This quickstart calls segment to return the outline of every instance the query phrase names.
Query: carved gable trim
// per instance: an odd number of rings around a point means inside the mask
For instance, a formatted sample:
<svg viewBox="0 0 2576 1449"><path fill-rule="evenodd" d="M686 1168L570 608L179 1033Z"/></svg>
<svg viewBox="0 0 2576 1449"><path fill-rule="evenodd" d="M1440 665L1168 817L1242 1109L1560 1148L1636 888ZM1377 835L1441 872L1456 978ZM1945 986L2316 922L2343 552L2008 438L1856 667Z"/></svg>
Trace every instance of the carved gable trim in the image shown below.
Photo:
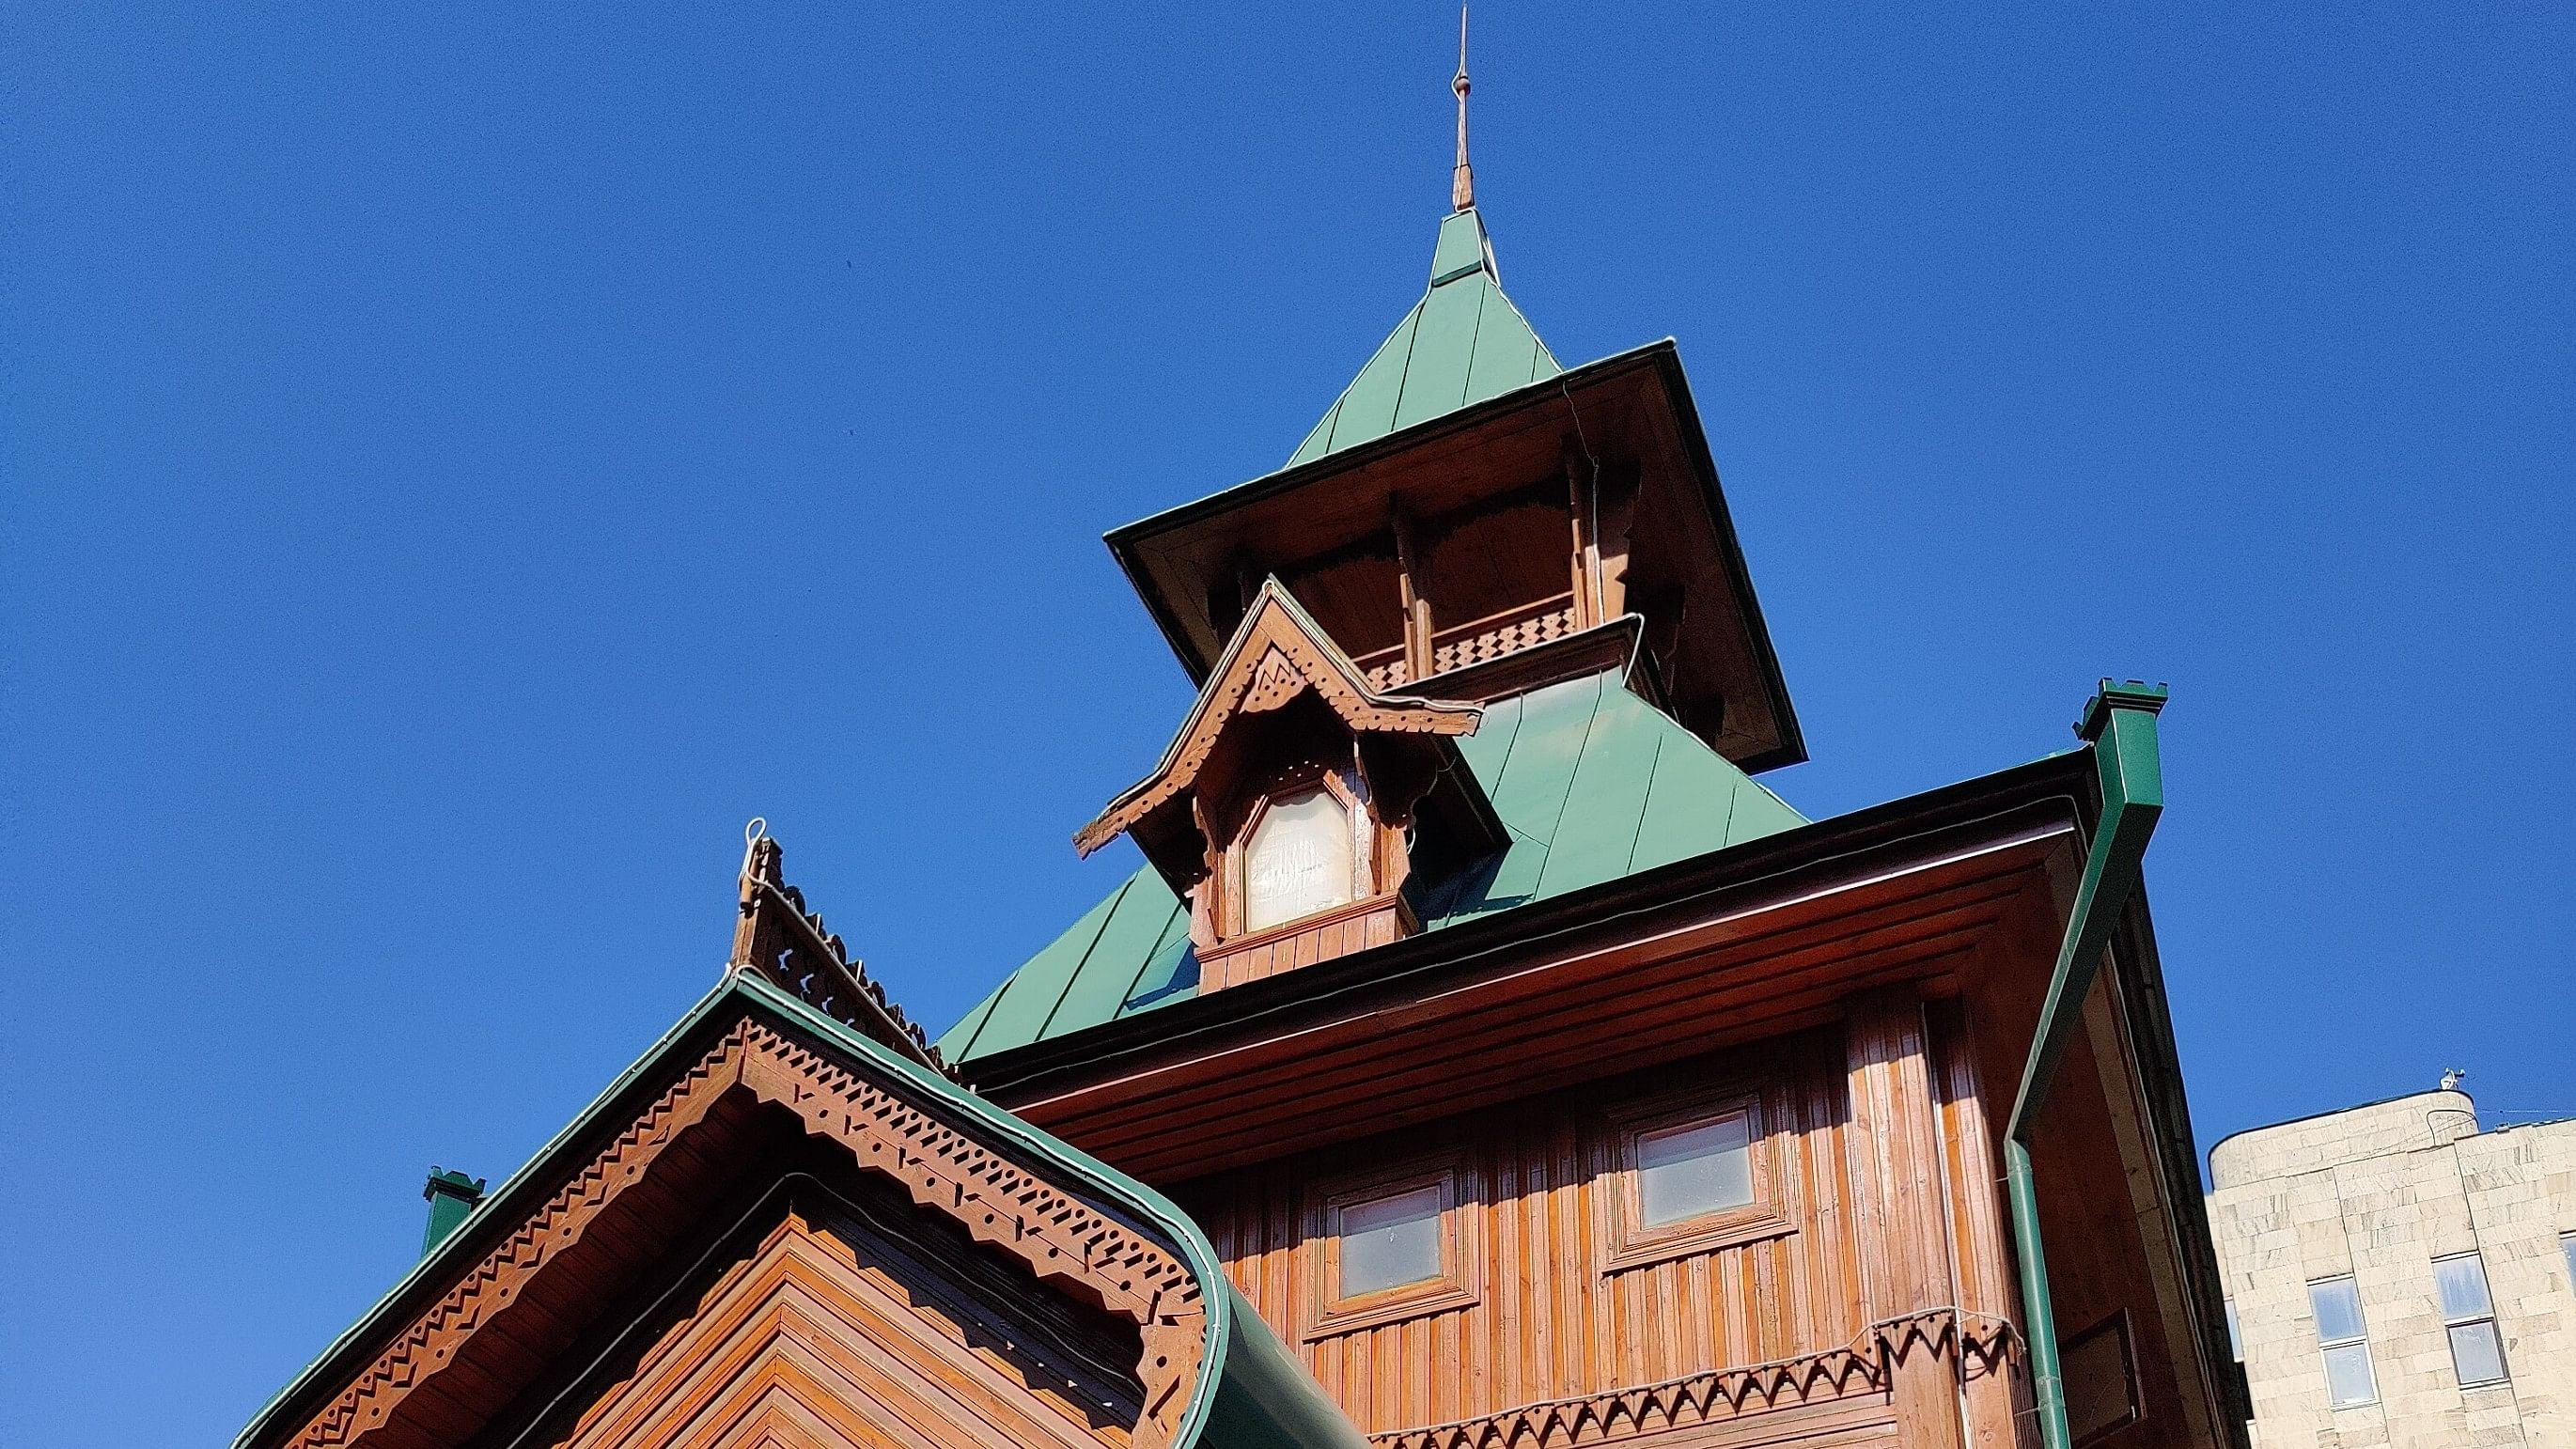
<svg viewBox="0 0 2576 1449"><path fill-rule="evenodd" d="M1077 850L1086 856L1190 790L1230 722L1239 715L1277 709L1311 690L1356 734L1465 735L1474 731L1482 715L1477 705L1379 694L1274 578L1265 584L1154 773L1121 795L1073 837Z"/></svg>
<svg viewBox="0 0 2576 1449"><path fill-rule="evenodd" d="M621 1196L650 1176L657 1157L723 1100L737 1093L794 1110L811 1136L845 1146L854 1164L899 1184L915 1205L948 1215L977 1239L1012 1254L1040 1279L1059 1279L1139 1326L1144 1350L1138 1369L1146 1403L1133 1442L1144 1449L1168 1445L1182 1415L1206 1345L1209 1310L1184 1259L1121 1217L1007 1159L969 1132L786 1033L747 1016L686 1067L612 1139L577 1167L509 1234L452 1273L453 1281L304 1422L277 1442L312 1449L359 1443L397 1419L408 1398L427 1389L443 1414L461 1402L497 1412L473 1383L447 1373L462 1342L501 1314Z"/></svg>

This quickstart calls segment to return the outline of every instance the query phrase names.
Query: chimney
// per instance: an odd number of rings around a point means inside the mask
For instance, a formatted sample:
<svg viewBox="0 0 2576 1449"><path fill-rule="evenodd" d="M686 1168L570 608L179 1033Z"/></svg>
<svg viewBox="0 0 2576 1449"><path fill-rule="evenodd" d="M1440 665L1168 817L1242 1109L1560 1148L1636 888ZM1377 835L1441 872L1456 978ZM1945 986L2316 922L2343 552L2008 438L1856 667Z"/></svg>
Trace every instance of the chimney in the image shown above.
<svg viewBox="0 0 2576 1449"><path fill-rule="evenodd" d="M434 1166L428 1176L423 1195L430 1205L420 1254L425 1257L447 1239L466 1219L483 1198L486 1187L485 1180Z"/></svg>

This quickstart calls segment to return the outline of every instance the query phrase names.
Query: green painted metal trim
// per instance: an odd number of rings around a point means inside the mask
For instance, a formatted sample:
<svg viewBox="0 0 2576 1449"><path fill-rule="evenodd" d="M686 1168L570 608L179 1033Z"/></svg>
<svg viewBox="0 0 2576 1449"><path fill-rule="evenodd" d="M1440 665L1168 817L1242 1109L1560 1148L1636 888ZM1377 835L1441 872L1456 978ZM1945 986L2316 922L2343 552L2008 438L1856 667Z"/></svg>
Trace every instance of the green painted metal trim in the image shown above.
<svg viewBox="0 0 2576 1449"><path fill-rule="evenodd" d="M424 1187L423 1195L430 1205L420 1251L424 1257L461 1226L484 1198L487 1183L462 1172L433 1167Z"/></svg>
<svg viewBox="0 0 2576 1449"><path fill-rule="evenodd" d="M986 1142L1054 1171L1166 1236L1180 1253L1208 1307L1208 1336L1197 1379L1173 1440L1178 1449L1192 1449L1216 1425L1226 1431L1206 1441L1226 1449L1366 1449L1366 1441L1281 1347L1231 1285L1213 1245L1192 1218L1163 1195L920 1065L869 1040L749 972L730 973L486 1201L503 1217L551 1179L560 1156L597 1132L637 1086L671 1065L671 1058L728 1009L752 1011L846 1053L933 1115L971 1120ZM314 1389L344 1354L383 1335L397 1306L433 1281L465 1265L473 1233L455 1233L433 1250L264 1406L234 1441L235 1449L248 1449L281 1426L273 1422L283 1407Z"/></svg>
<svg viewBox="0 0 2576 1449"><path fill-rule="evenodd" d="M2073 1449L2028 1139L2059 1062L2081 1023L2082 1004L2140 879L2142 859L2164 805L2156 718L2169 698L2166 688L2133 681L2122 685L2105 678L2076 728L2092 749L2101 792L2101 812L2004 1137L2008 1207L2022 1291L2037 1415L2044 1449Z"/></svg>

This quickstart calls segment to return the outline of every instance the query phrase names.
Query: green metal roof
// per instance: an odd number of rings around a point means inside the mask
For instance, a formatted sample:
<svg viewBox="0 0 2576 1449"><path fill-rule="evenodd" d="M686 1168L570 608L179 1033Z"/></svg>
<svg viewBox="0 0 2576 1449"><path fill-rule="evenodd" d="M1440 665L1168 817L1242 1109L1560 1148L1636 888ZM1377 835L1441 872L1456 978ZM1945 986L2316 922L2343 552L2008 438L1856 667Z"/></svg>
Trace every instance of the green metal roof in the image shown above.
<svg viewBox="0 0 2576 1449"><path fill-rule="evenodd" d="M1231 1284L1212 1245L1195 1221L1163 1195L874 1041L748 972L731 972L660 1040L477 1209L477 1215L520 1216L558 1177L562 1160L620 1109L639 1083L660 1080L700 1047L709 1024L749 1014L789 1031L871 1081L907 1096L926 1114L962 1129L997 1154L1043 1165L1044 1175L1071 1181L1166 1237L1187 1264L1209 1308L1208 1338L1191 1401L1174 1436L1175 1449L1367 1449L1366 1443ZM286 1428L281 1410L341 1374L397 1320L397 1312L431 1285L455 1274L490 1245L472 1232L453 1232L262 1410L235 1440L235 1449L249 1449Z"/></svg>
<svg viewBox="0 0 2576 1449"><path fill-rule="evenodd" d="M1624 685L1613 670L1488 704L1478 730L1457 744L1508 830L1508 848L1459 871L1409 888L1426 931L1771 835L1807 823L1801 815ZM940 1039L942 1053L963 1060L1045 1040L1195 995L1197 976L1186 907L1149 865L1138 871L1016 972Z"/></svg>
<svg viewBox="0 0 2576 1449"><path fill-rule="evenodd" d="M1290 458L1293 466L1557 374L1562 369L1499 286L1491 246L1478 212L1471 207L1446 217L1439 232L1429 287Z"/></svg>

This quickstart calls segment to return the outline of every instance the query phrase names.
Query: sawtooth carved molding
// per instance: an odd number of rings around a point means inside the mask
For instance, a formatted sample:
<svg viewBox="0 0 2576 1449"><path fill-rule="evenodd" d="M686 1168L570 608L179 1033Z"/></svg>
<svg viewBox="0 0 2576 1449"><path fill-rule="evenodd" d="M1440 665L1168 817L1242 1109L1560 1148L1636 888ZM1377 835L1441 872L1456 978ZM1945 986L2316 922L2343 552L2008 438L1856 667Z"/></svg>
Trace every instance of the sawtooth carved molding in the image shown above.
<svg viewBox="0 0 2576 1449"><path fill-rule="evenodd" d="M1006 1251L1041 1279L1059 1279L1140 1328L1145 1410L1132 1442L1145 1449L1170 1443L1205 1348L1208 1310L1184 1261L1133 1225L1022 1168L919 1106L760 1023L745 1019L702 1055L507 1236L492 1246L285 1442L306 1449L353 1444L393 1419L407 1397L436 1382L464 1340L500 1314L624 1192L646 1176L657 1155L736 1091L795 1111L809 1134L847 1147L856 1165L898 1183L915 1205L947 1215L978 1241ZM473 1398L471 1389L459 1388L448 1398Z"/></svg>
<svg viewBox="0 0 2576 1449"><path fill-rule="evenodd" d="M1823 1404L1890 1391L1897 1366L1927 1352L1967 1374L1999 1372L2017 1364L2017 1338L2009 1324L1941 1307L1871 1326L1854 1344L1820 1353L1694 1374L1669 1381L1526 1405L1494 1414L1437 1425L1384 1432L1368 1436L1376 1449L1552 1449L1634 1437L1775 1410Z"/></svg>

